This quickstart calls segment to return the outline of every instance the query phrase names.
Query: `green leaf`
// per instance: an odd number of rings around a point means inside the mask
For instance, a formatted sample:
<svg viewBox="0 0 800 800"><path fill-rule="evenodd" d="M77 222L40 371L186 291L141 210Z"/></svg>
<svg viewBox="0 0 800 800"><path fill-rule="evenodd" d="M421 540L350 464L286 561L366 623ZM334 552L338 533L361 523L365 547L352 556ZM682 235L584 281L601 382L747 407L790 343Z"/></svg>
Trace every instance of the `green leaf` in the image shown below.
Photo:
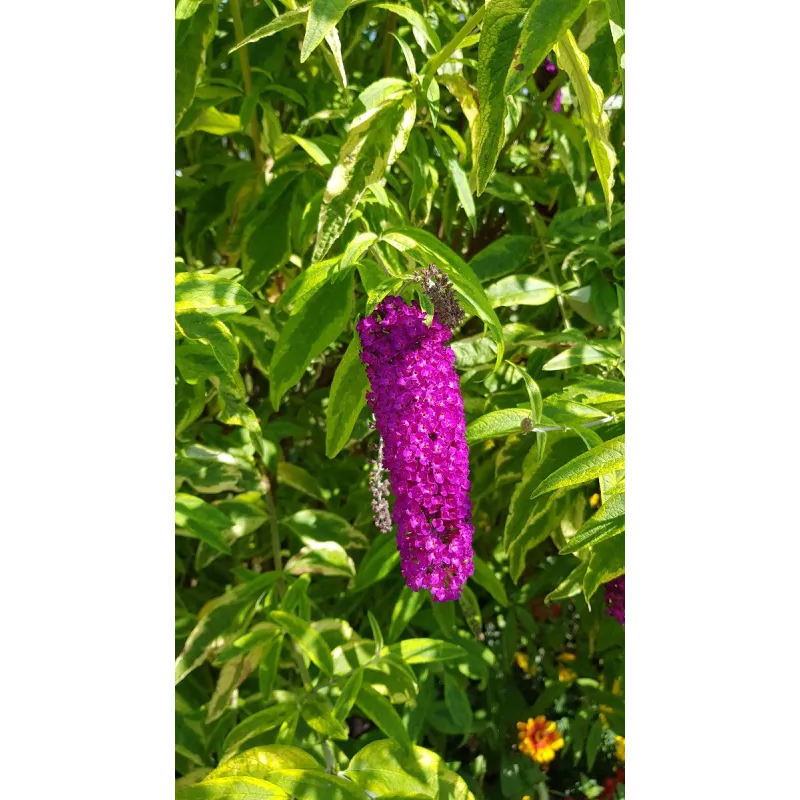
<svg viewBox="0 0 800 800"><path fill-rule="evenodd" d="M412 746L406 730L400 717L388 700L374 690L371 686L364 684L358 692L356 703L363 713L381 730L391 739L408 748Z"/></svg>
<svg viewBox="0 0 800 800"><path fill-rule="evenodd" d="M546 479L541 482L531 496L533 498L554 490L562 488L576 486L609 473L624 469L625 459L624 434L620 436L603 443L578 456L550 474Z"/></svg>
<svg viewBox="0 0 800 800"><path fill-rule="evenodd" d="M446 706L454 722L463 733L469 732L472 726L472 708L466 693L457 679L447 671L444 676L444 694Z"/></svg>
<svg viewBox="0 0 800 800"><path fill-rule="evenodd" d="M574 596L581 592L582 587L587 568L587 562L579 562L569 575L553 590L546 596L545 601L548 603L560 600L564 600Z"/></svg>
<svg viewBox="0 0 800 800"><path fill-rule="evenodd" d="M477 86L479 106L477 150L474 155L477 195L482 194L494 169L502 144L506 111L505 90L505 81L518 45L522 18L530 5L529 0L493 0L487 6L479 43Z"/></svg>
<svg viewBox="0 0 800 800"><path fill-rule="evenodd" d="M531 421L531 411L524 409L512 408L493 411L474 420L467 425L466 432L467 444L472 445L485 440L503 437L520 433L523 420Z"/></svg>
<svg viewBox="0 0 800 800"><path fill-rule="evenodd" d="M493 309L486 294L469 265L449 247L427 231L409 227L404 227L384 232L380 241L388 243L421 265L426 266L432 262L449 277L460 302L468 313L476 314L484 323L497 347L496 363L498 367L502 362L504 349L503 330L496 313Z"/></svg>
<svg viewBox="0 0 800 800"><path fill-rule="evenodd" d="M450 638L454 635L455 619L455 603L451 601L440 602L431 598L433 614L440 631L446 638Z"/></svg>
<svg viewBox="0 0 800 800"><path fill-rule="evenodd" d="M232 695L241 682L247 677L252 667L254 658L252 654L243 653L222 666L217 681L214 692L208 704L206 719L206 725L217 719L229 708Z"/></svg>
<svg viewBox="0 0 800 800"><path fill-rule="evenodd" d="M341 260L341 255L336 257L312 264L297 276L288 288L284 291L276 304L276 311L288 310L290 314L296 314L312 296L328 282L336 271L337 267Z"/></svg>
<svg viewBox="0 0 800 800"><path fill-rule="evenodd" d="M264 702L269 702L278 668L283 642L283 635L276 632L264 646L264 650L258 671L258 677L259 691Z"/></svg>
<svg viewBox="0 0 800 800"><path fill-rule="evenodd" d="M345 90L347 86L347 77L343 61L343 57L338 29L334 26L325 36L325 41L330 54L327 49L323 49L323 55L331 66L340 85Z"/></svg>
<svg viewBox="0 0 800 800"><path fill-rule="evenodd" d="M283 461L278 464L277 476L279 485L286 485L311 497L320 501L324 501L321 489L318 482L308 471L297 465Z"/></svg>
<svg viewBox="0 0 800 800"><path fill-rule="evenodd" d="M225 738L223 749L226 754L231 754L237 752L249 740L281 725L288 713L295 707L293 703L282 703L267 708L248 717L233 728Z"/></svg>
<svg viewBox="0 0 800 800"><path fill-rule="evenodd" d="M287 12L274 18L271 22L263 26L244 38L228 51L230 54L246 45L275 34L287 28L292 26L306 23L308 16L308 7L301 7Z"/></svg>
<svg viewBox="0 0 800 800"><path fill-rule="evenodd" d="M197 9L204 0L178 0L176 6L175 19L189 19L197 10Z"/></svg>
<svg viewBox="0 0 800 800"><path fill-rule="evenodd" d="M432 26L421 14L409 7L393 3L376 3L373 7L387 10L403 18L417 30L432 45L435 50L439 50L441 46L439 38Z"/></svg>
<svg viewBox="0 0 800 800"><path fill-rule="evenodd" d="M363 533L348 523L345 519L338 515L330 512L312 509L304 509L281 521L290 530L306 545L310 546L316 543L332 541L337 543L346 548L367 546L367 540Z"/></svg>
<svg viewBox="0 0 800 800"><path fill-rule="evenodd" d="M197 85L204 71L206 52L217 28L218 14L217 6L214 2L203 3L189 16L176 17L175 34L175 121L176 127L191 104L195 95Z"/></svg>
<svg viewBox="0 0 800 800"><path fill-rule="evenodd" d="M390 33L399 44L403 53L410 75L414 77L417 73L416 62L412 51L408 44L399 36L395 32Z"/></svg>
<svg viewBox="0 0 800 800"><path fill-rule="evenodd" d="M465 212L474 233L477 229L476 210L473 196L469 186L469 182L466 174L461 166L450 142L444 139L434 131L430 131L435 145L441 156L450 175L461 205Z"/></svg>
<svg viewBox="0 0 800 800"><path fill-rule="evenodd" d="M190 130L182 131L185 133L197 131L207 132L213 135L222 136L239 132L241 128L241 122L238 115L225 113L213 107L209 107L202 110L198 117L192 124Z"/></svg>
<svg viewBox="0 0 800 800"><path fill-rule="evenodd" d="M579 344L560 353L545 363L541 369L545 371L552 371L600 363L611 363L617 360L617 356L588 344Z"/></svg>
<svg viewBox="0 0 800 800"><path fill-rule="evenodd" d="M542 419L543 407L543 401L541 392L537 384L527 371L518 365L511 362L507 362L523 379L530 402L532 415L531 419L534 425L539 425Z"/></svg>
<svg viewBox="0 0 800 800"><path fill-rule="evenodd" d="M282 611L272 611L269 617L296 641L302 650L317 667L328 676L332 676L334 668L331 652L321 635L304 620L292 614Z"/></svg>
<svg viewBox="0 0 800 800"><path fill-rule="evenodd" d="M350 782L338 776L315 770L287 770L276 770L270 774L270 780L283 789L292 797L305 798L313 800L364 800L364 795Z"/></svg>
<svg viewBox="0 0 800 800"><path fill-rule="evenodd" d="M517 485L512 496L504 531L504 547L508 555L510 576L515 582L519 580L525 565L525 554L547 538L558 523L558 509L555 505L556 494L531 500L531 492L544 478L576 456L584 452L582 442L574 437L548 436L548 443L541 457L537 449L531 449L523 462L522 479Z"/></svg>
<svg viewBox="0 0 800 800"><path fill-rule="evenodd" d="M463 659L466 655L462 647L452 643L434 639L422 638L407 639L384 648L386 652L396 655L407 664L422 664L442 662L454 659Z"/></svg>
<svg viewBox="0 0 800 800"><path fill-rule="evenodd" d="M343 254L340 269L343 270L355 264L361 258L368 248L378 241L378 235L372 232L366 231L358 234L349 242Z"/></svg>
<svg viewBox="0 0 800 800"><path fill-rule="evenodd" d="M588 5L588 0L539 0L531 4L523 19L518 48L505 79L505 94L513 94L519 91L556 43L569 29Z"/></svg>
<svg viewBox="0 0 800 800"><path fill-rule="evenodd" d="M424 79L423 87L426 95L426 99L432 123L435 129L439 115L440 97L440 88L438 82L433 78L428 78ZM432 129L431 134L435 133Z"/></svg>
<svg viewBox="0 0 800 800"><path fill-rule="evenodd" d="M388 640L392 642L396 641L419 610L424 602L425 594L420 591L416 592L406 585L404 585L393 608L388 636Z"/></svg>
<svg viewBox="0 0 800 800"><path fill-rule="evenodd" d="M303 40L299 62L304 63L314 50L333 29L343 15L349 4L350 0L311 0L308 12L305 36Z"/></svg>
<svg viewBox="0 0 800 800"><path fill-rule="evenodd" d="M466 622L469 629L477 640L482 641L484 637L483 630L483 624L480 607L477 598L468 585L462 586L461 594L458 601Z"/></svg>
<svg viewBox="0 0 800 800"><path fill-rule="evenodd" d="M359 563L353 587L353 591L360 591L383 579L396 569L400 561L400 556L394 536L386 535L379 535L372 543L367 552Z"/></svg>
<svg viewBox="0 0 800 800"><path fill-rule="evenodd" d="M376 657L380 652L384 645L384 641L382 632L378 623L372 612L368 610L367 613L368 619L371 629L373 635L373 639L375 643L375 647Z"/></svg>
<svg viewBox="0 0 800 800"><path fill-rule="evenodd" d="M310 584L310 577L307 575L301 575L298 580L294 581L290 586L281 603L282 610L291 613L300 605L303 599L307 595Z"/></svg>
<svg viewBox="0 0 800 800"><path fill-rule="evenodd" d="M300 708L301 715L311 729L325 737L345 740L349 739L349 731L335 715L328 703L321 696L314 694L308 694L302 702Z"/></svg>
<svg viewBox="0 0 800 800"><path fill-rule="evenodd" d="M560 551L561 555L576 552L586 547L595 545L625 531L625 491L611 496L600 508L579 530Z"/></svg>
<svg viewBox="0 0 800 800"><path fill-rule="evenodd" d="M520 271L531 264L533 255L534 238L524 235L504 235L491 243L475 255L469 263L481 283L487 283L508 274Z"/></svg>
<svg viewBox="0 0 800 800"><path fill-rule="evenodd" d="M309 754L297 747L276 744L252 748L226 760L213 771L208 777L215 778L238 776L246 776L261 779L268 779L273 770L293 769L316 770L322 771L323 767Z"/></svg>
<svg viewBox="0 0 800 800"><path fill-rule="evenodd" d="M351 577L355 576L355 567L353 561L341 545L333 541L326 542L314 542L304 547L287 561L285 568L286 572L293 575L302 575L308 573L330 576Z"/></svg>
<svg viewBox="0 0 800 800"><path fill-rule="evenodd" d="M331 164L331 160L325 150L312 140L306 139L297 135L291 134L287 134L288 138L297 143L312 159L317 164L324 167Z"/></svg>
<svg viewBox="0 0 800 800"><path fill-rule="evenodd" d="M416 116L416 102L413 93L407 92L381 106L376 111L368 111L354 120L339 154L339 158L327 183L321 208L313 257L314 261L322 259L340 235L365 190L382 179L388 167L392 165L405 148Z"/></svg>
<svg viewBox="0 0 800 800"><path fill-rule="evenodd" d="M359 667L350 675L342 686L340 695L336 702L333 712L336 718L343 721L348 717L352 708L355 703L362 685L364 672L363 668Z"/></svg>
<svg viewBox="0 0 800 800"><path fill-rule="evenodd" d="M625 15L624 0L606 0L610 26L612 37L617 55L620 79L624 90L625 82Z"/></svg>
<svg viewBox="0 0 800 800"><path fill-rule="evenodd" d="M176 317L176 324L181 334L188 339L197 341L210 347L221 368L222 374L232 380L236 380L238 376L239 356L237 346L230 329L218 319L206 313L183 313Z"/></svg>
<svg viewBox="0 0 800 800"><path fill-rule="evenodd" d="M201 540L220 552L230 554L231 550L223 533L233 527L233 521L226 515L197 496L181 493L175 495L175 523L177 527L188 535Z"/></svg>
<svg viewBox="0 0 800 800"><path fill-rule="evenodd" d="M265 800L272 798L286 800L290 797L284 790L272 783L259 779L247 776L237 777L207 778L195 786L181 787L176 793L176 800L230 800L234 798L245 800Z"/></svg>
<svg viewBox="0 0 800 800"><path fill-rule="evenodd" d="M239 585L207 604L196 625L189 636L175 664L175 683L182 681L188 674L202 663L216 640L225 633L236 629L252 608L260 595L274 584L277 578L277 572L262 573L262 574L243 584Z"/></svg>
<svg viewBox="0 0 800 800"><path fill-rule="evenodd" d="M352 759L344 775L373 796L382 797L396 796L407 797L421 797L439 800L474 800L461 779L446 767L440 756L429 750L416 746L409 749L390 739L372 742L359 751Z"/></svg>
<svg viewBox="0 0 800 800"><path fill-rule="evenodd" d="M571 86L576 96L590 149L598 176L605 196L607 212L610 219L613 201L614 169L617 163L616 153L610 142L610 121L603 108L604 98L602 89L594 82L589 74L589 59L579 48L571 31L567 31L566 35L554 45L559 67L565 71L569 77Z"/></svg>
<svg viewBox="0 0 800 800"><path fill-rule="evenodd" d="M311 360L315 358L341 334L350 319L353 301L353 278L350 272L345 280L328 286L325 291L314 295L299 312L290 317L282 329L270 365L270 399L274 408L278 408L282 394L299 381Z"/></svg>
<svg viewBox="0 0 800 800"><path fill-rule="evenodd" d="M253 297L244 287L233 281L221 278L213 274L199 273L176 273L175 278L175 313L199 311L216 316L231 314L244 314L253 304Z"/></svg>
<svg viewBox="0 0 800 800"><path fill-rule="evenodd" d="M366 402L366 393L369 387L369 383L364 366L360 358L360 342L357 334L355 334L335 372L331 386L326 415L326 442L325 449L327 458L334 458L349 441L356 421Z"/></svg>
<svg viewBox="0 0 800 800"><path fill-rule="evenodd" d="M598 717L593 724L586 739L585 749L588 769L592 771L603 737L603 722Z"/></svg>
<svg viewBox="0 0 800 800"><path fill-rule="evenodd" d="M509 603L506 592L500 580L491 569L488 564L477 556L473 556L474 572L472 579L482 587L501 605L507 607Z"/></svg>
<svg viewBox="0 0 800 800"><path fill-rule="evenodd" d="M601 542L593 547L592 554L589 560L583 583L583 590L588 602L601 585L625 573L625 534L623 533Z"/></svg>
<svg viewBox="0 0 800 800"><path fill-rule="evenodd" d="M556 297L557 291L555 286L548 281L531 276L519 275L510 275L489 286L486 291L493 308L504 306L527 305L537 306L545 304Z"/></svg>

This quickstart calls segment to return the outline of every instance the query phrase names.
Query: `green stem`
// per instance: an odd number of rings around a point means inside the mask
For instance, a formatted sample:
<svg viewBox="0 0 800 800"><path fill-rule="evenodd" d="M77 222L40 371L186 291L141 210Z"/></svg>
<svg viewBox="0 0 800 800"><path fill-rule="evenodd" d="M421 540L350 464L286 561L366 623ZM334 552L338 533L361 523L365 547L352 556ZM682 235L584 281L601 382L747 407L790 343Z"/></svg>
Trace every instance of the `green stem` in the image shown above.
<svg viewBox="0 0 800 800"><path fill-rule="evenodd" d="M260 147L258 116L255 111L251 117L250 124L251 137L253 141L254 160L257 171L261 175L264 171L264 162ZM253 89L252 75L246 46L238 50L246 97L250 95ZM237 43L245 38L240 11L239 0L231 0L230 5L236 39Z"/></svg>
<svg viewBox="0 0 800 800"><path fill-rule="evenodd" d="M270 519L272 553L275 570L278 574L277 589L282 601L287 591L283 577L283 566L281 552L281 544L277 518L277 511L274 496L274 484L263 461L259 466L262 482ZM291 640L292 654L297 665L303 686L307 693L313 693L313 689L309 672L297 642ZM330 745L327 739L322 739L322 745L329 771L333 773L335 769L335 763Z"/></svg>
<svg viewBox="0 0 800 800"><path fill-rule="evenodd" d="M461 29L451 41L435 54L431 58L426 64L422 71L423 75L435 75L440 66L457 50L462 42L467 38L483 19L486 9L485 3L464 24Z"/></svg>
<svg viewBox="0 0 800 800"><path fill-rule="evenodd" d="M538 213L535 209L531 209L533 214L533 224L539 239L545 261L557 292L557 301L563 320L565 330L569 330L571 326L569 322L563 297L560 287L560 282L554 265L549 255L546 244L546 232Z"/></svg>

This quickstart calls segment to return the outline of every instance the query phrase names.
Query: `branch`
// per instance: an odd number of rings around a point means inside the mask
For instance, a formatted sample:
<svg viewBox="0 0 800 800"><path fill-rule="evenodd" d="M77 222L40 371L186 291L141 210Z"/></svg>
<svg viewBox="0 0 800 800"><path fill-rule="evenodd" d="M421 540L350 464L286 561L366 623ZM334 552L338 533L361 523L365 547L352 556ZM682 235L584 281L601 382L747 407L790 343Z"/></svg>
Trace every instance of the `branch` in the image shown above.
<svg viewBox="0 0 800 800"><path fill-rule="evenodd" d="M255 110L251 116L250 125L251 136L253 140L254 154L254 161L259 174L264 175L264 162L260 147L260 140L258 118L257 112ZM246 97L252 93L252 76L248 57L247 48L243 47L238 50ZM239 0L230 0L231 11L237 44L244 39L244 33L240 11Z"/></svg>

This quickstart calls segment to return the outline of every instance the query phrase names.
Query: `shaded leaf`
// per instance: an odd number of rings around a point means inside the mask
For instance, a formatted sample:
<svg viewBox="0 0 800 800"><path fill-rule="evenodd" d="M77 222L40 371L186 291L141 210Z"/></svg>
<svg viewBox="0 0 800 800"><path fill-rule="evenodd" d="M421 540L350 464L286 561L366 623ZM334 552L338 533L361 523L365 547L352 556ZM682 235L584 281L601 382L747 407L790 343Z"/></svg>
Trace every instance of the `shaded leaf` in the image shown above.
<svg viewBox="0 0 800 800"><path fill-rule="evenodd" d="M270 365L270 397L273 407L277 408L285 391L299 381L312 359L316 357L338 337L347 325L351 315L353 299L353 278L350 272L345 280L327 286L324 292L316 293L295 315L291 316L282 329Z"/></svg>

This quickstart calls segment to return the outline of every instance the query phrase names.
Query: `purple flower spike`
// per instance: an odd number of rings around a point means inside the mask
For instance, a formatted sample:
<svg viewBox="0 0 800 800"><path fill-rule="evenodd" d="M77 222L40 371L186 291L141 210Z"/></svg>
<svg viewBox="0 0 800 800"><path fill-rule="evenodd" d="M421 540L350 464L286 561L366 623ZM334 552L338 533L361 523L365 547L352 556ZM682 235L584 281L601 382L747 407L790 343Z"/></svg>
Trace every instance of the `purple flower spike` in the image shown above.
<svg viewBox="0 0 800 800"><path fill-rule="evenodd" d="M452 350L446 343L453 334L435 316L429 328L425 323L426 315L416 302L409 307L400 297L388 297L357 325L362 345L361 355L371 385L366 397L384 443L384 462L396 500L391 518L397 526L397 540L403 576L411 590L429 589L434 599L441 601L458 599L464 583L473 572L471 507L468 494L470 489L464 410Z"/></svg>
<svg viewBox="0 0 800 800"><path fill-rule="evenodd" d="M605 584L605 593L607 605L606 613L615 618L623 627L625 623L625 574L610 581Z"/></svg>
<svg viewBox="0 0 800 800"><path fill-rule="evenodd" d="M562 106L561 99L561 88L556 90L554 95L553 106L553 111L557 113L561 111Z"/></svg>

